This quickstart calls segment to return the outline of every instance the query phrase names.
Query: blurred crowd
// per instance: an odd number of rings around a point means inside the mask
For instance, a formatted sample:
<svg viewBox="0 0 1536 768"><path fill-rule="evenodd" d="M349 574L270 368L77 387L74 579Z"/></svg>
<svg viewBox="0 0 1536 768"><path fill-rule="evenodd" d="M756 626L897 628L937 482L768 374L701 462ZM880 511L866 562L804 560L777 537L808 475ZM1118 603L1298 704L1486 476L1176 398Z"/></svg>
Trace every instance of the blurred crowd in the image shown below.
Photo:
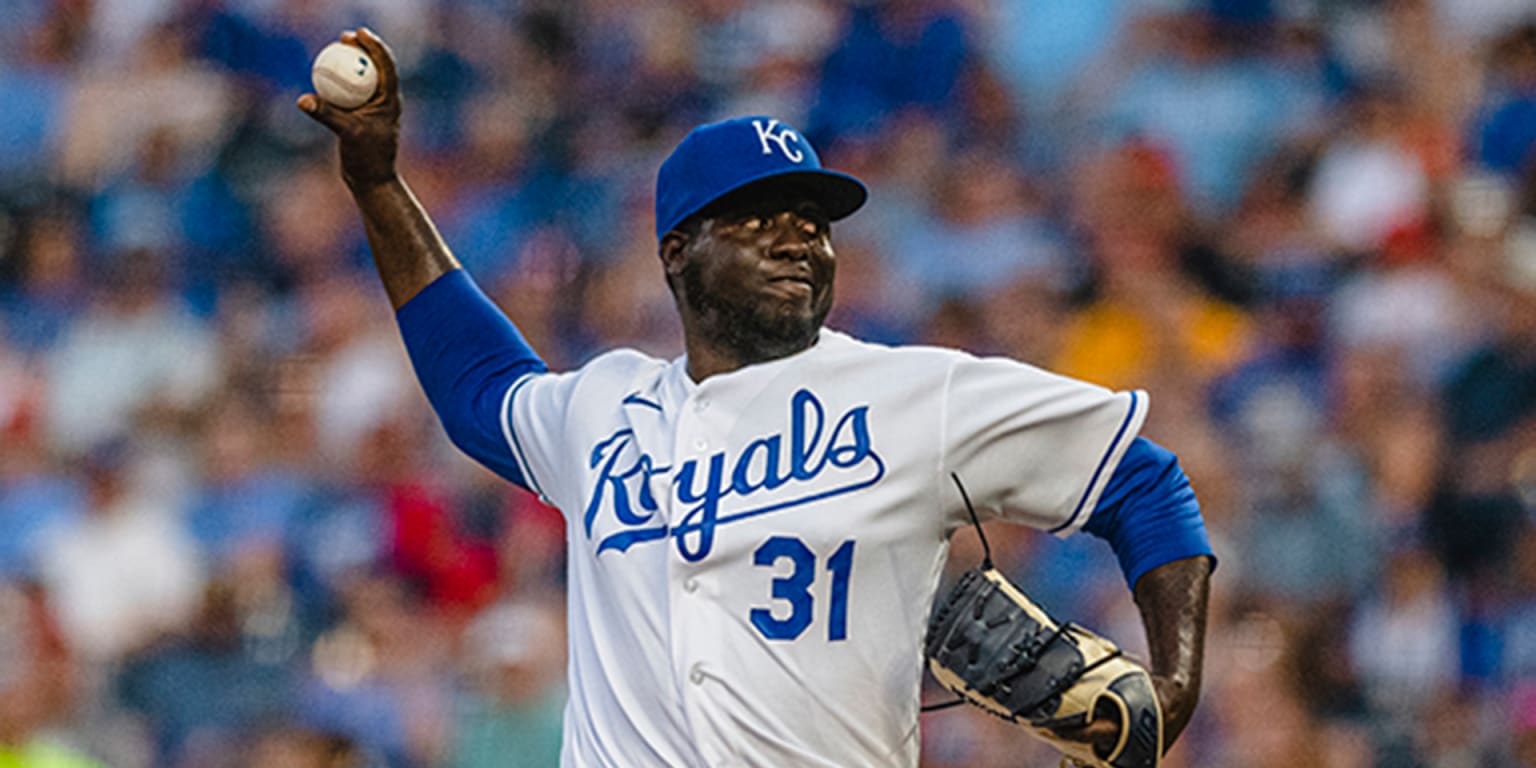
<svg viewBox="0 0 1536 768"><path fill-rule="evenodd" d="M415 386L326 133L295 109L313 53L343 29L367 22L399 56L406 108L401 166L457 254L556 369L620 344L675 356L681 337L656 259L650 196L659 159L696 122L767 112L805 129L829 163L871 183L871 204L836 228L840 300L829 324L876 341L937 343L1014 357L1115 388L1147 388L1154 403L1145 433L1178 453L1199 494L1219 554L1203 701L1171 764L1244 768L1509 768L1536 765L1536 1L1522 0L527 0L0 0L0 592L0 765L25 768L554 766L563 704L563 525L560 515L454 453ZM1104 543L988 526L1001 565L1054 611L1143 648L1135 607ZM924 717L924 767L1055 764L1014 728L962 707ZM955 573L979 559L973 534L959 535L950 558Z"/></svg>

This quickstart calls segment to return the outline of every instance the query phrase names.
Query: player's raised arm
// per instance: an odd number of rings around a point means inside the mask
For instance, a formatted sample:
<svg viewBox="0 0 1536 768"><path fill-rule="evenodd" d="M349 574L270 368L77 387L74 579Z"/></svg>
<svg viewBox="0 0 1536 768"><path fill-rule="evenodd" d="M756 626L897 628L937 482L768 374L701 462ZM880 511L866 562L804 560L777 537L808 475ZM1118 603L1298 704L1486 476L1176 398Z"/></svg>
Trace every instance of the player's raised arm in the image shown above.
<svg viewBox="0 0 1536 768"><path fill-rule="evenodd" d="M343 109L309 93L298 98L297 107L338 136L341 174L360 210L375 264L394 308L398 309L434 280L459 266L428 216L395 167L400 131L401 102L394 58L388 46L367 28L342 33L341 42L361 48L375 62L379 83L372 97L354 109Z"/></svg>
<svg viewBox="0 0 1536 768"><path fill-rule="evenodd" d="M340 42L361 48L374 62L379 82L370 99L348 110L307 93L297 100L298 107L338 137L341 174L361 213L376 269L396 313L402 336L421 385L450 438L462 450L513 483L528 485L504 438L502 404L509 386L522 376L547 370L545 365L503 313L498 310L464 272L396 168L402 108L395 62L389 47L368 28L341 34Z"/></svg>

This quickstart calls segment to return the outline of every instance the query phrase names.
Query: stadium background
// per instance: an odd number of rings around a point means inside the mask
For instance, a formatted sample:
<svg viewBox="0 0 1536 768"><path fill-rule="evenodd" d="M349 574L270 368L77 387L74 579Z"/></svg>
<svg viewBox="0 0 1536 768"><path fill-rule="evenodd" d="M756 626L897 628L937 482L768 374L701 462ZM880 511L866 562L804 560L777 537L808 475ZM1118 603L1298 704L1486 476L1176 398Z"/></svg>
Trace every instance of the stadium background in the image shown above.
<svg viewBox="0 0 1536 768"><path fill-rule="evenodd" d="M368 22L400 55L407 106L403 168L459 255L555 367L617 344L675 355L680 337L654 255L649 188L658 159L695 122L764 111L805 127L828 161L872 183L870 207L836 229L842 271L834 325L877 340L934 342L1014 356L1108 385L1153 391L1149 435L1178 451L1201 497L1219 554L1203 704L1172 766L1444 768L1536 764L1536 134L1536 4L1526 0L799 0L524 0L0 0L0 766L318 766L347 749L387 766L550 766L563 702L561 526L557 515L452 453L411 378L326 133L293 109L314 52L343 28ZM1052 609L1140 645L1135 610L1104 544L993 528L1004 567ZM1027 738L972 711L925 716L925 767L1055 764ZM954 567L975 561L974 543L959 541Z"/></svg>

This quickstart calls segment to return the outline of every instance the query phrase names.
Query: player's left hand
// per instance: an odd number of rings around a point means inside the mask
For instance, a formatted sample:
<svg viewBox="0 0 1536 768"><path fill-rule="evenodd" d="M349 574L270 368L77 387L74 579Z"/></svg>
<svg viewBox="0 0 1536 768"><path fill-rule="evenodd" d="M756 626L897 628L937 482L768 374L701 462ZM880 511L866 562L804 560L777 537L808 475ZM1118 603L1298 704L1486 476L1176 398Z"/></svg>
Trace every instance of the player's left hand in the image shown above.
<svg viewBox="0 0 1536 768"><path fill-rule="evenodd" d="M1187 723L1194 704L1186 688L1165 677L1152 674L1152 683L1164 714L1164 746L1171 746ZM1096 714L1095 719L1086 725L1070 726L1059 726L1051 729L1053 733L1064 739L1093 745L1100 753L1107 752L1118 741L1121 725L1110 707L1100 707L1105 711Z"/></svg>
<svg viewBox="0 0 1536 768"><path fill-rule="evenodd" d="M394 180L396 176L395 162L398 150L401 103L395 58L386 43L367 27L341 33L341 42L362 48L374 61L378 74L378 84L374 94L368 101L353 109L343 109L327 102L310 92L298 97L297 108L335 133L339 140L342 174L348 185L357 190Z"/></svg>

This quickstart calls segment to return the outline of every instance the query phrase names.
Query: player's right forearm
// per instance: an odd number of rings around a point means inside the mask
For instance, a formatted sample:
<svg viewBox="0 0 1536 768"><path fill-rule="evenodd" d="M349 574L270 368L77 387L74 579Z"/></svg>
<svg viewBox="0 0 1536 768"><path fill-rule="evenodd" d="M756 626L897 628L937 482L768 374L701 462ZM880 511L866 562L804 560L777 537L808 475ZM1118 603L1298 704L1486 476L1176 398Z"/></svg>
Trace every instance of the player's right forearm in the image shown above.
<svg viewBox="0 0 1536 768"><path fill-rule="evenodd" d="M362 185L349 182L348 186L361 213L374 262L392 306L397 310L423 289L442 276L460 267L425 210L403 179L397 175L387 181Z"/></svg>

